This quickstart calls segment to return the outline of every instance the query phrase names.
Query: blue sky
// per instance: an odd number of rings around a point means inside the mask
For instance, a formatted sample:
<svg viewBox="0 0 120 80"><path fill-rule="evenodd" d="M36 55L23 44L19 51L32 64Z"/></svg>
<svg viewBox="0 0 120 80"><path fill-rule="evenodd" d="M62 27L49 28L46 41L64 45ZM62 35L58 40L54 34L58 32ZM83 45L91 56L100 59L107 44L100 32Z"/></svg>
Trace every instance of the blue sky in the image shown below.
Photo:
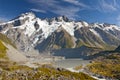
<svg viewBox="0 0 120 80"><path fill-rule="evenodd" d="M0 0L0 20L7 21L16 17L22 13L29 12L31 11L35 13L38 17L43 18L48 18L55 17L59 16L64 15L71 19L76 20L84 20L91 23L94 22L105 23L103 22L108 23L120 25L120 0Z"/></svg>

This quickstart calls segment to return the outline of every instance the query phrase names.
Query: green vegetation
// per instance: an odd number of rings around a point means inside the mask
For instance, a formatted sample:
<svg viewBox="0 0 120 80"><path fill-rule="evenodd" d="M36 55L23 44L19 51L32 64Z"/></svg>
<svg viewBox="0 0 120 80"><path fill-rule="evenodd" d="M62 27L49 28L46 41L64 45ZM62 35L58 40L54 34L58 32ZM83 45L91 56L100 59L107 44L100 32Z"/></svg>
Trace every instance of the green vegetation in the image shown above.
<svg viewBox="0 0 120 80"><path fill-rule="evenodd" d="M75 70L79 70L83 68L83 65L78 65L80 66L77 66L73 69Z"/></svg>
<svg viewBox="0 0 120 80"><path fill-rule="evenodd" d="M80 39L80 41L79 39L76 43L76 46L77 48L83 46L90 46L90 45L86 43Z"/></svg>
<svg viewBox="0 0 120 80"><path fill-rule="evenodd" d="M31 68L27 66L19 65L17 63L7 60L2 60L4 61L0 61L0 68L6 71L11 71L9 72L13 71L18 70L23 70L27 71L31 70Z"/></svg>
<svg viewBox="0 0 120 80"><path fill-rule="evenodd" d="M8 59L6 55L6 52L7 48L3 43L4 41L4 43L12 45L15 49L17 47L12 43L10 39L9 39L4 35L0 33L0 60L1 58L4 59Z"/></svg>
<svg viewBox="0 0 120 80"><path fill-rule="evenodd" d="M18 65L17 63L6 61L1 61L0 64L0 72L1 72L0 74L0 78L3 80L21 80L19 79L24 80L40 80L38 79L43 80L54 80L52 79L56 80L60 79L61 80L81 80L79 79L84 80L96 80L91 77L85 74L80 72L80 73L71 72L67 70L58 68L54 68L50 66L47 65L46 67L45 65L35 69L34 68L30 68L26 66Z"/></svg>
<svg viewBox="0 0 120 80"><path fill-rule="evenodd" d="M118 53L113 53L115 54L110 54L106 56L102 57L99 57L93 61L90 65L87 66L88 71L93 72L91 73L97 74L101 76L102 76L114 79L120 79L120 54Z"/></svg>
<svg viewBox="0 0 120 80"><path fill-rule="evenodd" d="M6 56L6 49L7 49L0 40L0 58L5 58Z"/></svg>
<svg viewBox="0 0 120 80"><path fill-rule="evenodd" d="M52 73L52 76L56 79L61 76L66 77L70 79L78 79L76 80L81 79L83 80L88 79L92 79L92 78L82 73L76 73L65 70L58 71L58 70L46 68L40 68L39 70L43 72L45 74L50 77ZM94 79L93 78L93 80L94 80Z"/></svg>
<svg viewBox="0 0 120 80"><path fill-rule="evenodd" d="M15 44L13 44L11 40L8 38L6 38L8 37L0 33L0 40L3 41L3 42L11 45L15 48L16 48Z"/></svg>

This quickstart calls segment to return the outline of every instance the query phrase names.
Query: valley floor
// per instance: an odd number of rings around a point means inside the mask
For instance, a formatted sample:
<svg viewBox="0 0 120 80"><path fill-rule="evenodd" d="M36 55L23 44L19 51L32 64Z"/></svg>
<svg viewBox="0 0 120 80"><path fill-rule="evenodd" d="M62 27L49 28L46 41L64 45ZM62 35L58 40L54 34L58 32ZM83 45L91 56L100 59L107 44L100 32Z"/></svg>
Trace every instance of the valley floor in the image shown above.
<svg viewBox="0 0 120 80"><path fill-rule="evenodd" d="M61 67L66 69L72 72L76 72L77 73L82 72L89 75L90 76L98 80L107 80L105 79L99 78L95 76L89 74L84 71L84 67L88 65L89 63L90 65L90 60L74 59L67 59L63 60L55 61L55 62L54 66L57 67L55 66L60 67ZM79 66L82 66L80 67L82 68L78 69L75 68Z"/></svg>

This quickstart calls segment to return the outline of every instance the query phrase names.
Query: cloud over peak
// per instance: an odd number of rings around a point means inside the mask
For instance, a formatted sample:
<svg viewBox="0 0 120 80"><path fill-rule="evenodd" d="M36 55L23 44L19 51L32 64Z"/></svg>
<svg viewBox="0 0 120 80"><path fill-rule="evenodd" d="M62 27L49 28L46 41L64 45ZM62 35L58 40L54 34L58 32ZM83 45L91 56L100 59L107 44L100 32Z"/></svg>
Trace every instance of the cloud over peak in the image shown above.
<svg viewBox="0 0 120 80"><path fill-rule="evenodd" d="M61 16L63 15L71 19L75 20L87 18L87 20L89 16L90 17L89 20L99 17L99 16L96 16L96 14L97 12L97 15L101 15L102 16L103 14L105 18L106 14L108 16L118 13L120 13L119 10L120 12L120 5L119 7L120 1L118 0L26 0L28 1L34 5L36 5L29 10L40 13L45 13L47 16L47 12L48 14L52 14L56 16L57 14L57 16ZM101 17L98 19L103 19L101 18L105 19L102 17ZM116 23L118 21L114 16L115 19L114 20L116 19ZM115 16L119 16L118 14ZM106 19L107 20L110 18ZM98 21L100 20L95 20ZM112 19L111 17L110 19Z"/></svg>
<svg viewBox="0 0 120 80"><path fill-rule="evenodd" d="M32 9L29 10L36 12L45 13L47 12L44 10L32 8Z"/></svg>
<svg viewBox="0 0 120 80"><path fill-rule="evenodd" d="M35 8L31 9L32 11L44 13L47 11L51 12L57 15L64 15L70 18L71 19L76 19L74 18L79 17L77 13L80 12L80 11L88 8L88 6L80 2L78 1L80 0L60 0L62 1L56 0L35 0L37 1L33 0L29 0L29 2L36 4L38 6ZM66 3L67 5L64 5L63 6L62 2ZM73 5L69 5L67 4L71 4Z"/></svg>
<svg viewBox="0 0 120 80"><path fill-rule="evenodd" d="M99 0L99 4L97 9L99 10L97 11L106 12L113 12L118 10L118 7L117 0L110 0L112 1L108 0Z"/></svg>
<svg viewBox="0 0 120 80"><path fill-rule="evenodd" d="M89 8L89 6L77 0L62 0L64 1L72 4L83 8Z"/></svg>

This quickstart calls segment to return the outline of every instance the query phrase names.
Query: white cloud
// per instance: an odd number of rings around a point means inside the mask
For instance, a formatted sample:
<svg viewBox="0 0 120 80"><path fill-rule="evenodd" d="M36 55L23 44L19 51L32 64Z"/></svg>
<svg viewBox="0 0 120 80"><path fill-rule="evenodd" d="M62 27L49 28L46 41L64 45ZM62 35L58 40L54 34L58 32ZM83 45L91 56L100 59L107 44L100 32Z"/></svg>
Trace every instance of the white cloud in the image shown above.
<svg viewBox="0 0 120 80"><path fill-rule="evenodd" d="M113 0L113 5L117 6L115 7L118 8L119 8L119 4L118 1L120 0Z"/></svg>
<svg viewBox="0 0 120 80"><path fill-rule="evenodd" d="M54 11L53 12L60 15L64 15L68 17L73 20L75 20L76 17L81 17L77 15L77 12L81 11L80 10L80 8L72 7L74 6L70 6L68 7L58 7L60 8Z"/></svg>
<svg viewBox="0 0 120 80"><path fill-rule="evenodd" d="M75 5L78 6L85 8L90 8L90 6L86 5L85 4L80 2L77 0L62 0L64 1Z"/></svg>
<svg viewBox="0 0 120 80"><path fill-rule="evenodd" d="M34 9L30 9L30 10L35 12L46 13L46 12L47 11L38 9L32 8Z"/></svg>
<svg viewBox="0 0 120 80"><path fill-rule="evenodd" d="M59 1L55 0L29 0L29 2L34 3L36 3L34 4L40 7L45 9L49 7L50 7L50 8L54 6L55 8L55 5L59 4Z"/></svg>
<svg viewBox="0 0 120 80"><path fill-rule="evenodd" d="M79 0L27 0L30 2L36 5L38 7L31 9L33 11L45 13L47 12L51 12L58 15L64 15L70 18L75 19L77 16L78 18L80 14L78 15L79 12L83 10L94 10L92 11L96 10L102 12L102 13L111 12L117 11L119 6L117 2L117 0L110 0L112 1L106 0L96 0L95 4L92 3L88 5L86 4L85 4ZM60 3L64 2L72 4L73 5L65 5Z"/></svg>
<svg viewBox="0 0 120 80"><path fill-rule="evenodd" d="M120 27L120 15L118 15L117 20L116 18L117 22L117 23Z"/></svg>
<svg viewBox="0 0 120 80"><path fill-rule="evenodd" d="M82 10L87 8L88 6L82 3L78 2L78 0L73 1L73 0L60 0L62 1L56 0L29 0L29 2L31 2L35 4L36 6L37 4L37 11L36 8L32 11L40 12L39 11L38 9L40 9L41 12L41 10L45 12L47 12L45 11L51 12L58 15L64 15L68 17L68 18L75 19L75 18L80 16L78 16L78 12ZM63 2L64 1L64 2L74 4L74 6L68 5L63 5L62 6L61 1Z"/></svg>
<svg viewBox="0 0 120 80"><path fill-rule="evenodd" d="M80 0L27 0L30 2L35 5L33 9L31 9L32 11L45 13L50 12L54 14L60 15L64 15L71 19L76 19L80 18L80 12L84 10L94 11L98 11L104 14L105 13L116 13L114 12L118 13L120 9L119 3L120 4L119 0L92 0L96 2L89 1L91 2L85 3ZM120 15L117 19L118 24L120 25ZM62 4L64 3L68 3L68 5Z"/></svg>
<svg viewBox="0 0 120 80"><path fill-rule="evenodd" d="M106 1L108 0L100 0L99 3L99 4L96 9L99 11L104 12L113 12L118 10L118 6L116 0Z"/></svg>
<svg viewBox="0 0 120 80"><path fill-rule="evenodd" d="M105 0L102 0L102 8L108 10L116 11L117 9L115 5L114 4L105 2Z"/></svg>

